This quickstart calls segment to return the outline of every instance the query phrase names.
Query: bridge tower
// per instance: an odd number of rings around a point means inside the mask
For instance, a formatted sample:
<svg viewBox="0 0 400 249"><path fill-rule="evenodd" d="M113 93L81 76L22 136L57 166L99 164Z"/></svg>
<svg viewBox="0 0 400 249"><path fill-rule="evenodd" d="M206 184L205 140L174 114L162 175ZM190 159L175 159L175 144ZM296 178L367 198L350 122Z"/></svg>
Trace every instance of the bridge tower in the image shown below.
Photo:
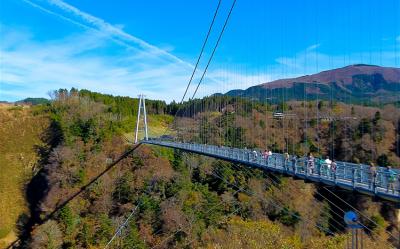
<svg viewBox="0 0 400 249"><path fill-rule="evenodd" d="M137 97L139 97L139 101L138 110L136 127L135 134L135 145L138 141L139 125L141 116L141 112L143 114L144 118L143 117L144 122L144 126L145 140L148 140L148 131L147 120L147 116L145 102L145 95L141 94Z"/></svg>

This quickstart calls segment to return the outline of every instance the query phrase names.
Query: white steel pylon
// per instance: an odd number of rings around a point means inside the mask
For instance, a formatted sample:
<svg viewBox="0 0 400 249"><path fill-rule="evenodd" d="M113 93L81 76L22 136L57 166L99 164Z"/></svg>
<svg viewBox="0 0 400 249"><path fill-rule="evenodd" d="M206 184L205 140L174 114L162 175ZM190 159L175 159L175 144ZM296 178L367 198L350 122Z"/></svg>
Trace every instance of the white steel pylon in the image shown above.
<svg viewBox="0 0 400 249"><path fill-rule="evenodd" d="M145 102L145 95L141 94L140 96L139 94L139 102L137 119L135 135L135 145L138 141L138 137L139 127L141 112L143 112L144 118L144 126L145 136L145 140L148 140L148 131L147 120L147 116Z"/></svg>

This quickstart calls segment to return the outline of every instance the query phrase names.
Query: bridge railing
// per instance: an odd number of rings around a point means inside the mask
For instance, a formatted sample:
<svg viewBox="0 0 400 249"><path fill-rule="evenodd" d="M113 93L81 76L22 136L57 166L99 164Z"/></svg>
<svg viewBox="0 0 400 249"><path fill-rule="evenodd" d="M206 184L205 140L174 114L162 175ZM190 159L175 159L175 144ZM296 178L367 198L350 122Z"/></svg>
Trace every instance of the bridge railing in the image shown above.
<svg viewBox="0 0 400 249"><path fill-rule="evenodd" d="M372 175L368 165L337 161L335 170L326 163L320 163L315 159L313 168L305 157L299 158L295 160L285 160L284 154L274 153L270 157L266 157L260 153L251 150L226 147L222 146L209 145L190 143L183 143L171 141L167 141L158 139L150 139L148 142L171 147L184 149L190 151L196 152L243 163L260 168L264 168L305 178L309 178L315 181L320 181L337 185L344 185L353 188L362 189L374 193L385 193L398 196L400 192L400 171L392 169L396 175L396 179L391 180L391 175L386 167L377 167L376 176Z"/></svg>

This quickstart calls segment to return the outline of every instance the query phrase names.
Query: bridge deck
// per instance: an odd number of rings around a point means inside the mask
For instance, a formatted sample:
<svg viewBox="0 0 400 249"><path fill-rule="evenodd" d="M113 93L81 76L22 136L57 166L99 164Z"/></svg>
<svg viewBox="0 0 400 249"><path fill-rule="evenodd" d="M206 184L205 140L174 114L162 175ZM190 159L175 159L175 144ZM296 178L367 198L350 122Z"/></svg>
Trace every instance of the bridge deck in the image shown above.
<svg viewBox="0 0 400 249"><path fill-rule="evenodd" d="M267 159L258 153L258 155L253 154L250 150L199 144L184 143L154 139L142 140L141 143L150 144L179 149L191 152L225 160L235 162L273 172L277 172L309 181L334 186L345 189L362 193L368 195L378 197L395 202L400 202L400 191L399 180L394 181L394 189L389 190L388 177L388 171L384 168L378 166L377 175L374 184L370 175L369 166L360 164L337 161L337 168L335 172L331 170L324 164L315 164L314 172L309 168L304 158L300 158L294 163L290 161L286 162L282 154L275 153Z"/></svg>

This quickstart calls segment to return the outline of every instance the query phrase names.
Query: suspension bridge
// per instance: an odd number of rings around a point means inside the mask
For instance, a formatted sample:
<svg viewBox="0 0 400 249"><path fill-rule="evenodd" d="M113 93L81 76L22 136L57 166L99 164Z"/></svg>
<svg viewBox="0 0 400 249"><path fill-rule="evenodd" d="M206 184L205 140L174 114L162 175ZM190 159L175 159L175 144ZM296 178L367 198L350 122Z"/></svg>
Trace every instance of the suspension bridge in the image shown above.
<svg viewBox="0 0 400 249"><path fill-rule="evenodd" d="M343 161L324 161L304 156L305 157L290 156L289 154L273 153L269 154L266 150L264 152L258 148L251 149L230 147L221 145L187 142L181 139L169 135L165 135L158 137L148 137L147 117L144 96L140 94L139 108L139 112L136 125L134 144L139 145L143 144L166 147L209 157L243 165L249 168L254 168L296 179L302 179L307 183L327 187L333 187L333 191L341 190L346 191L350 194L356 192L362 195L373 197L374 201L394 203L397 208L400 204L400 170L384 167L377 167L360 163L347 162ZM342 199L340 200L351 208L349 212L345 212L340 206L339 209L345 213L345 220L349 228L352 232L352 248L363 248L363 232L358 231L364 229L368 231L368 227L355 218L349 222L347 216L352 216L357 217L357 213L363 215L361 211L357 210ZM143 116L144 126L144 137L141 141L138 138L140 123L140 112ZM126 223L136 210L136 207L125 222ZM113 238L118 235L123 227L120 227L118 231ZM390 233L388 234L393 238L396 238ZM334 234L328 231L324 231L330 234ZM324 198L326 197L316 192ZM332 202L328 198L327 202ZM340 216L336 212L335 215Z"/></svg>
<svg viewBox="0 0 400 249"><path fill-rule="evenodd" d="M399 180L391 186L389 181L390 175L386 167L378 167L375 177L371 175L370 166L366 165L339 161L336 162L337 165L335 170L331 169L330 165L324 163L320 164L316 162L314 170L310 168L310 163L306 157L294 160L286 160L284 154L274 153L267 158L260 153L250 150L211 145L191 143L185 143L165 140L154 138L140 141L141 143L162 146L186 151L232 162L239 163L244 165L301 179L314 183L319 184L319 183L340 188L351 191L355 191L364 194L377 197L394 202L400 202ZM395 174L399 174L397 170Z"/></svg>
<svg viewBox="0 0 400 249"><path fill-rule="evenodd" d="M311 183L327 185L350 191L355 191L359 193L397 203L400 203L400 170L384 167L377 167L364 164L340 161L335 161L332 167L332 161L325 162L314 158L292 156L278 153L264 154L261 150L256 148L250 149L235 148L218 145L193 143L184 142L170 136L162 136L159 138L149 138L148 133L148 126L144 95L139 95L139 103L135 134L135 144L146 144L155 145L177 149L189 152L245 165L249 167L256 168L304 180ZM140 119L143 114L144 129L144 140L138 140Z"/></svg>

